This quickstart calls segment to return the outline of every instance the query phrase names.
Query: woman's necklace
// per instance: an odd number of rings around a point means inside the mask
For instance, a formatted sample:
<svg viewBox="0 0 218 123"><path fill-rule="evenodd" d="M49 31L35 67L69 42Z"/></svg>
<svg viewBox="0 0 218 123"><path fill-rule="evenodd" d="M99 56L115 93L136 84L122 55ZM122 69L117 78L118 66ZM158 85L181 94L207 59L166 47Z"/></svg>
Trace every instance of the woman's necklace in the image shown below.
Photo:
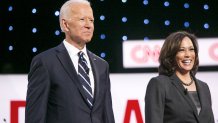
<svg viewBox="0 0 218 123"><path fill-rule="evenodd" d="M188 86L189 86L194 82L192 76L191 78L191 82L187 83L185 83L182 81L181 81L183 85Z"/></svg>

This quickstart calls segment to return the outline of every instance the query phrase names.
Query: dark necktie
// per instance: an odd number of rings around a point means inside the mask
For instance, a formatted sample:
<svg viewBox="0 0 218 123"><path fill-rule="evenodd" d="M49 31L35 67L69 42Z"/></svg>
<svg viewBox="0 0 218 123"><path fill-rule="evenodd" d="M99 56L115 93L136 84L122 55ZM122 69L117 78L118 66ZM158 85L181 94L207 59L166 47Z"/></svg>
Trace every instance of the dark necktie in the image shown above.
<svg viewBox="0 0 218 123"><path fill-rule="evenodd" d="M78 54L79 59L78 64L78 77L80 81L85 92L86 97L87 101L90 106L91 109L93 105L93 98L91 85L89 75L89 69L87 65L87 62L83 56L84 54L81 50Z"/></svg>

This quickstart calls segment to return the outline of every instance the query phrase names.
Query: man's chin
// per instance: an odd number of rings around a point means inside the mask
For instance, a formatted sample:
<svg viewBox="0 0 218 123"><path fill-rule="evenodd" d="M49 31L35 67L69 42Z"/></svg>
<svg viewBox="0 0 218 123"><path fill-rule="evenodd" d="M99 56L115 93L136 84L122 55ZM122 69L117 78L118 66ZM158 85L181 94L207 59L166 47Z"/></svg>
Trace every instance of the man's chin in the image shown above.
<svg viewBox="0 0 218 123"><path fill-rule="evenodd" d="M85 42L87 43L91 42L91 39L86 39Z"/></svg>

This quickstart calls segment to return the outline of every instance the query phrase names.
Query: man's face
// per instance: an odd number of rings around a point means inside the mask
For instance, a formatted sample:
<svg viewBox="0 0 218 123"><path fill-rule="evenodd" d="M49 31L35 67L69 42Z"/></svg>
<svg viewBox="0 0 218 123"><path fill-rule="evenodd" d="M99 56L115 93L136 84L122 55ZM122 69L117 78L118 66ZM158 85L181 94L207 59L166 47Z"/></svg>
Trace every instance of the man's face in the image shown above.
<svg viewBox="0 0 218 123"><path fill-rule="evenodd" d="M86 42L90 42L93 35L94 27L94 20L92 8L88 5L84 4L75 4L70 6L70 10L68 15L70 15L69 19L66 19L67 24L66 28L68 29L66 33L69 37L70 37L71 41L76 42L78 44L83 44L81 45L88 43Z"/></svg>

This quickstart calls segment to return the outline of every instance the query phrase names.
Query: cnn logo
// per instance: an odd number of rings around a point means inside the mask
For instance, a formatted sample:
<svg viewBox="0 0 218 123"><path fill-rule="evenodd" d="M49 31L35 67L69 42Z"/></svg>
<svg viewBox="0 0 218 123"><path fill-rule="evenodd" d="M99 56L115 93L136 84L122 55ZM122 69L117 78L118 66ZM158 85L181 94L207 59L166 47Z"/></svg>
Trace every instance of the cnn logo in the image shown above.
<svg viewBox="0 0 218 123"><path fill-rule="evenodd" d="M160 55L161 46L159 45L155 45L151 47L152 46L146 45L137 45L133 47L131 51L131 54L130 54L133 61L139 64L144 64L148 62L150 60L152 61L150 62L158 63L159 53Z"/></svg>

